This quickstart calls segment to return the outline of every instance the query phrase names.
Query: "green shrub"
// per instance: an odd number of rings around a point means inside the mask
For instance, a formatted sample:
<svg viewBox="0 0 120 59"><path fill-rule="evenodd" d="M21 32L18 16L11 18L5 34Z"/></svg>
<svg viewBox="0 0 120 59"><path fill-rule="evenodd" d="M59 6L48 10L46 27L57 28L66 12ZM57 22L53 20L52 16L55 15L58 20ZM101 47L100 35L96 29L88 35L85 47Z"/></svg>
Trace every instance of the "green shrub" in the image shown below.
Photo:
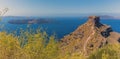
<svg viewBox="0 0 120 59"><path fill-rule="evenodd" d="M58 51L58 45L56 41L55 40L54 36L52 36L49 38L45 32L43 33L39 32L35 34L36 33L22 32L22 36L21 34L19 37L11 35L13 34L8 34L4 32L0 32L0 59L56 59L59 54L58 53L59 49ZM48 42L46 41L47 39L48 41Z"/></svg>
<svg viewBox="0 0 120 59"><path fill-rule="evenodd" d="M4 32L0 32L0 59L16 59L21 58L21 57L23 54L22 50L18 41L18 38L13 36L14 35L8 34L7 34Z"/></svg>
<svg viewBox="0 0 120 59"><path fill-rule="evenodd" d="M73 54L67 53L69 51L63 51L66 53L64 54L59 51L61 51L59 47L59 44L61 44L55 41L55 37L53 36L47 37L49 36L45 33L47 32L44 32L36 31L36 33L25 31L21 31L21 32L20 36L15 36L12 34L8 34L5 32L0 32L0 59L119 59L120 57L120 44L110 44L99 49L94 52L89 56L88 57L88 58L81 53L71 53Z"/></svg>
<svg viewBox="0 0 120 59"><path fill-rule="evenodd" d="M120 45L118 44L111 44L109 45L108 45L102 48L97 50L97 51L90 55L88 59L119 59L120 57Z"/></svg>

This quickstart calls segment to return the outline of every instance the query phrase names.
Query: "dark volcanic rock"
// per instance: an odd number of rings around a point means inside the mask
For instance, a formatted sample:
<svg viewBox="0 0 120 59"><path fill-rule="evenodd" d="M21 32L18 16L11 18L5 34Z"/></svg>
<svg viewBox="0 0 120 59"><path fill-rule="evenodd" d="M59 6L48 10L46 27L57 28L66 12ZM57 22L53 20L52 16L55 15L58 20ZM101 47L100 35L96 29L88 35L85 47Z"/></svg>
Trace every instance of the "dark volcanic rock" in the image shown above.
<svg viewBox="0 0 120 59"><path fill-rule="evenodd" d="M81 52L79 53L84 53L85 55L89 55L92 51L97 50L99 48L103 47L104 45L111 44L115 44L120 42L120 34L113 31L111 27L107 25L100 23L100 17L96 16L90 16L87 22L79 27L73 32L69 35L66 36L62 39L61 40L60 44L61 43L60 47L63 54L64 53L67 51L70 53Z"/></svg>

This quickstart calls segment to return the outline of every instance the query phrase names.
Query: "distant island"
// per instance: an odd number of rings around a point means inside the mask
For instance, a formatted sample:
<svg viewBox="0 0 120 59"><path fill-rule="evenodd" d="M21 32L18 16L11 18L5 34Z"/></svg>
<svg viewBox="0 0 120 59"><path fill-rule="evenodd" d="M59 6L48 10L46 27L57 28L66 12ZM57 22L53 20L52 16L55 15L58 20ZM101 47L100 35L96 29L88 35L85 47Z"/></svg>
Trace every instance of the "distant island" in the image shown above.
<svg viewBox="0 0 120 59"><path fill-rule="evenodd" d="M20 20L22 19L18 20L14 19L16 20L9 20L8 23L13 24L41 24L46 23L50 23L53 22L49 19L28 19Z"/></svg>
<svg viewBox="0 0 120 59"><path fill-rule="evenodd" d="M102 19L120 19L120 17L119 16L115 16L105 15L100 15L98 16Z"/></svg>

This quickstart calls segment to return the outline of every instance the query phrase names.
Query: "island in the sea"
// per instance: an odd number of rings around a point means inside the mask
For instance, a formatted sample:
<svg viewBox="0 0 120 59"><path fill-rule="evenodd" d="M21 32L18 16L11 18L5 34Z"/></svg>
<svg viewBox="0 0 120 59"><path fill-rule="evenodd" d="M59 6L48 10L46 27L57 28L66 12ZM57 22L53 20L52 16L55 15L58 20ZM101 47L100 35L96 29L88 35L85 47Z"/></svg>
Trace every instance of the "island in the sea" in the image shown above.
<svg viewBox="0 0 120 59"><path fill-rule="evenodd" d="M18 19L19 20L13 19L15 20L9 20L8 23L13 24L41 24L46 23L50 23L53 22L49 19L22 19L24 20Z"/></svg>

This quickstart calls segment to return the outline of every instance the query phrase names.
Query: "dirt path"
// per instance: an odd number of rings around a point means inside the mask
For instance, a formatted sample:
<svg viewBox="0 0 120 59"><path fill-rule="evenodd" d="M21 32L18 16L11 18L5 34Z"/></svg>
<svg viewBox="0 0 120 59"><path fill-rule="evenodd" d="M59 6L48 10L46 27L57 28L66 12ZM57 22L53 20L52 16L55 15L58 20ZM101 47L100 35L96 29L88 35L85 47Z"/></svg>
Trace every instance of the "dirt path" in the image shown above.
<svg viewBox="0 0 120 59"><path fill-rule="evenodd" d="M94 27L91 28L93 31L89 36L85 42L84 47L83 45L83 50L86 56L87 51L86 53L86 48L87 44L91 37L91 36L95 34Z"/></svg>

